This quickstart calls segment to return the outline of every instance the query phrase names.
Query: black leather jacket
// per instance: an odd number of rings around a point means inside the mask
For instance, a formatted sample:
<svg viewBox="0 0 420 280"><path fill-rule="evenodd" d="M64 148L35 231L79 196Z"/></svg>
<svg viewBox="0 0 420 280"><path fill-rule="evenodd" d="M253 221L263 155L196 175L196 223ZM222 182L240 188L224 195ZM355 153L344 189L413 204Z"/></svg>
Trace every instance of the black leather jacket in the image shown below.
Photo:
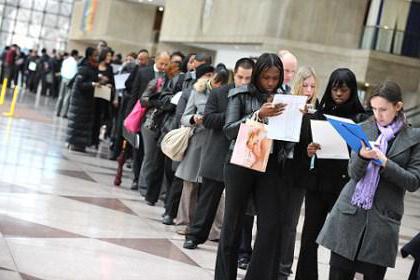
<svg viewBox="0 0 420 280"><path fill-rule="evenodd" d="M232 89L229 93L228 97L229 99L226 114L226 119L224 129L225 134L227 138L231 143L229 148L230 152L228 154L227 160L229 160L234 147L235 141L237 137L241 123L245 122L247 119L251 118L253 113L261 108L261 107L267 100L270 94L259 92L253 85L249 85ZM276 156L277 160L281 165L283 167L286 161L288 153L293 149L294 143L275 140L273 143L273 154Z"/></svg>
<svg viewBox="0 0 420 280"><path fill-rule="evenodd" d="M226 115L224 130L227 139L231 141L236 139L239 131L240 124L244 122L247 119L251 118L252 114L259 109L266 100L267 100L268 94L259 93L254 89L250 86L240 86L242 87L237 87L229 91L228 98L229 99L227 108Z"/></svg>

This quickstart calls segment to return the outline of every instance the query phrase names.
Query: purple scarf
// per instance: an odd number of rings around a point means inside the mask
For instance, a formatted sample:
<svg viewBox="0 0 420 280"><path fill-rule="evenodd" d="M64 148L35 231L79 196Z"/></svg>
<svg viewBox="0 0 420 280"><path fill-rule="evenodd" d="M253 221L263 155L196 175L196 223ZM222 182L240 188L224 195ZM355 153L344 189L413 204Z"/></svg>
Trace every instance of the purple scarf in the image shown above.
<svg viewBox="0 0 420 280"><path fill-rule="evenodd" d="M365 176L361 178L358 182L356 186L355 191L352 197L352 204L366 210L371 209L373 204L373 200L377 189L380 177L379 172L380 166L376 164L371 160L368 165ZM375 142L375 146L385 154L386 154L388 146L388 142L395 137L395 133L396 135L403 126L404 122L402 118L398 118L389 125L385 127L381 126L378 123L377 126L381 133Z"/></svg>

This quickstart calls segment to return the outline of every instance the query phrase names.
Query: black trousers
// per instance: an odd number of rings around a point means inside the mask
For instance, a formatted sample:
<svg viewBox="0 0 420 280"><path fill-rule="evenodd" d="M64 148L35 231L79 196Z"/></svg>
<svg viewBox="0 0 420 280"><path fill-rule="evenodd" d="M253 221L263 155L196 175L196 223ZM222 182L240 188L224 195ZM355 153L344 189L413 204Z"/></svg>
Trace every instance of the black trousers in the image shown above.
<svg viewBox="0 0 420 280"><path fill-rule="evenodd" d="M241 230L240 242L238 254L238 259L245 258L250 259L252 254L252 233L254 222L254 216L252 215L245 214L243 218L243 222Z"/></svg>
<svg viewBox="0 0 420 280"><path fill-rule="evenodd" d="M218 207L224 188L224 183L220 182L207 178L203 177L203 181L199 190L198 199L195 212L193 215L193 218L189 227L188 232L186 239L190 239L195 241L200 244L206 242L216 215Z"/></svg>
<svg viewBox="0 0 420 280"><path fill-rule="evenodd" d="M109 119L110 103L107 101L103 99L99 98L95 98L94 118L94 122L92 134L92 142L91 140L92 145L98 146L100 141L99 139L101 126L106 123Z"/></svg>
<svg viewBox="0 0 420 280"><path fill-rule="evenodd" d="M334 205L338 197L338 194L333 194L307 190L305 196L305 217L302 234L300 251L295 280L318 280L318 244L316 243L316 239L324 224L328 214Z"/></svg>
<svg viewBox="0 0 420 280"><path fill-rule="evenodd" d="M281 241L281 248L282 248L280 261L279 274L285 277L289 276L292 272L292 267L294 259L294 253L296 237L296 230L299 219L304 197L305 193L305 188L303 188L298 180L301 179L297 176L293 176L295 175L294 165L289 161L286 163L283 181L284 184L283 191L286 197L285 212L285 221L282 226Z"/></svg>
<svg viewBox="0 0 420 280"><path fill-rule="evenodd" d="M353 280L356 272L355 270L349 270L338 267L332 266L330 266L329 276L329 280ZM383 268L383 269L370 272L371 273L364 273L363 276L363 280L383 280L385 276L386 270L386 268Z"/></svg>
<svg viewBox="0 0 420 280"><path fill-rule="evenodd" d="M182 194L183 184L183 180L177 177L174 177L173 181L167 194L165 206L165 215L169 215L172 218L176 218L178 211L180 200Z"/></svg>
<svg viewBox="0 0 420 280"><path fill-rule="evenodd" d="M280 255L280 244L279 240L281 224L283 219L283 202L281 188L281 168L276 159L270 158L268 164L267 169L265 173L258 172L248 169L230 164L225 164L225 177L226 191L224 221L221 234L217 255L215 275L215 280L236 280L237 274L238 249L244 214L247 206L249 197L254 195L257 215L257 225L258 231L253 252L245 279L248 280L273 280L277 278Z"/></svg>
<svg viewBox="0 0 420 280"><path fill-rule="evenodd" d="M144 155L142 167L142 173L147 190L145 199L150 202L154 203L158 201L160 193L162 186L163 177L164 173L164 155L160 149L157 144L159 133L151 130L142 125L141 132L143 140L144 146Z"/></svg>
<svg viewBox="0 0 420 280"><path fill-rule="evenodd" d="M137 181L139 184L139 178L142 164L144 155L144 151L143 142L141 134L139 134L139 147L136 149L134 146L133 149L133 155L132 153L133 161L133 167L134 181Z"/></svg>

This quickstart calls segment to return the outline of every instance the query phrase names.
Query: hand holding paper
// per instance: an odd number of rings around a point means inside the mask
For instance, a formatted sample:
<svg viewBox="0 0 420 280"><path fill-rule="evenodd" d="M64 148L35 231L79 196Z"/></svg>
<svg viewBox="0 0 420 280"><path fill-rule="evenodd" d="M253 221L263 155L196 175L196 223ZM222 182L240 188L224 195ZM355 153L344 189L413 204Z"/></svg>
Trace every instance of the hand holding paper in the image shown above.
<svg viewBox="0 0 420 280"><path fill-rule="evenodd" d="M316 153L317 157L321 159L349 159L349 153L347 145L340 135L328 121L311 120L311 125L312 135L313 141L320 144L311 143L307 148L308 156L312 156Z"/></svg>

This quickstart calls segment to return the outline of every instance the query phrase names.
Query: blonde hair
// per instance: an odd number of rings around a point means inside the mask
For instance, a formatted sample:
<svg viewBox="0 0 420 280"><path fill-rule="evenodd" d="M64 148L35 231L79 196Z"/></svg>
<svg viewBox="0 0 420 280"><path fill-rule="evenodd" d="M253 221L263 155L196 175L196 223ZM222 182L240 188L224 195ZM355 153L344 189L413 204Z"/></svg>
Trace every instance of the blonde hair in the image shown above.
<svg viewBox="0 0 420 280"><path fill-rule="evenodd" d="M303 95L303 85L304 81L312 76L314 78L315 82L315 88L314 93L310 101L311 104L315 105L316 103L317 97L318 95L319 83L317 75L313 67L307 66L304 66L300 67L294 78L292 85L292 91L293 95L297 95L299 96Z"/></svg>

